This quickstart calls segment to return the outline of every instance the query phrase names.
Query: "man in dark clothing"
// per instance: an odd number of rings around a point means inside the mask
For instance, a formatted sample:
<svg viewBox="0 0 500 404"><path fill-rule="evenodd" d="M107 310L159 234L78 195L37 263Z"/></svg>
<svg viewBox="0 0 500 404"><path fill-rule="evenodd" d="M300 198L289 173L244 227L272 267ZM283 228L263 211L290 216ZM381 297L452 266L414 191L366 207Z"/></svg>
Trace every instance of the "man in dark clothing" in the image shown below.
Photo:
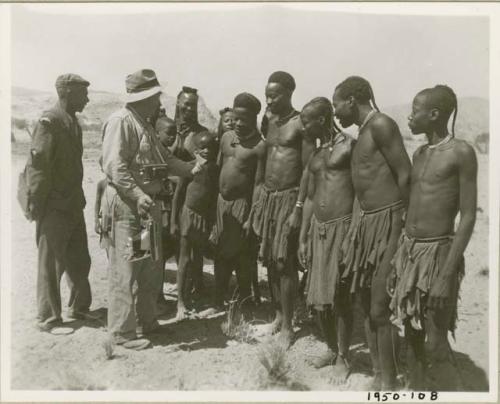
<svg viewBox="0 0 500 404"><path fill-rule="evenodd" d="M82 131L75 114L82 111L88 102L88 90L89 82L74 74L65 74L57 78L56 87L59 100L54 107L44 112L35 127L31 149L31 164L29 172L30 216L36 220L36 238L38 249L38 267L37 290L38 319L37 328L43 331L48 331L62 322L61 317L60 279L65 272L70 291L69 308L68 314L70 318L82 319L88 317L88 312L91 302L91 293L88 277L91 262L88 250L86 229L83 212L86 203L82 187L83 172L82 155Z"/></svg>

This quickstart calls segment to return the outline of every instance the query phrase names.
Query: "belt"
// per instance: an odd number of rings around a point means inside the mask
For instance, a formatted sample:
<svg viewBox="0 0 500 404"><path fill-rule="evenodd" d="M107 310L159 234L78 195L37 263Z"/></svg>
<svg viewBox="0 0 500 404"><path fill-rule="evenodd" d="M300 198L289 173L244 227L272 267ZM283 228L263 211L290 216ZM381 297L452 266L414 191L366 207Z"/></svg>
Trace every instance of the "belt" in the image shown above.
<svg viewBox="0 0 500 404"><path fill-rule="evenodd" d="M319 234L321 238L325 238L326 236L326 225L333 224L333 223L343 221L351 218L353 214L348 214L346 215L338 218L332 219L322 222L317 220L316 216L314 214L314 220L316 221L318 228Z"/></svg>
<svg viewBox="0 0 500 404"><path fill-rule="evenodd" d="M387 205L386 205L382 207L371 210L363 210L360 206L360 214L361 216L373 214L378 213L385 210L395 208L402 208L404 203L400 200Z"/></svg>
<svg viewBox="0 0 500 404"><path fill-rule="evenodd" d="M299 187L293 187L279 190L277 189L270 189L265 185L263 183L262 187L264 191L268 194L275 194L283 192L292 191L298 191L299 189Z"/></svg>
<svg viewBox="0 0 500 404"><path fill-rule="evenodd" d="M412 237L407 235L406 232L403 232L403 237L407 239L410 243L410 247L408 249L408 257L412 262L414 259L412 252L413 254L413 249L416 243L433 243L443 241L449 241L453 239L454 235L447 235L434 237L424 238L420 238Z"/></svg>

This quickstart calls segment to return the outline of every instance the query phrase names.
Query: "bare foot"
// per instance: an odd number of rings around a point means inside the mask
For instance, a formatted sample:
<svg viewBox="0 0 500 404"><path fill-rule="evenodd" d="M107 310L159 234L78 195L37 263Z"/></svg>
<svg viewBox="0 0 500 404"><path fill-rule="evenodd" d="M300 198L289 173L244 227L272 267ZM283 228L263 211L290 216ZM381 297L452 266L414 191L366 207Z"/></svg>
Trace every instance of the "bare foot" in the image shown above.
<svg viewBox="0 0 500 404"><path fill-rule="evenodd" d="M350 374L351 370L351 366L348 360L342 355L339 354L333 367L333 371L332 382L336 385L340 385L345 383Z"/></svg>
<svg viewBox="0 0 500 404"><path fill-rule="evenodd" d="M323 367L333 365L337 356L331 349L327 349L327 350L323 355L316 357L308 359L308 363L315 367L317 369L319 369Z"/></svg>

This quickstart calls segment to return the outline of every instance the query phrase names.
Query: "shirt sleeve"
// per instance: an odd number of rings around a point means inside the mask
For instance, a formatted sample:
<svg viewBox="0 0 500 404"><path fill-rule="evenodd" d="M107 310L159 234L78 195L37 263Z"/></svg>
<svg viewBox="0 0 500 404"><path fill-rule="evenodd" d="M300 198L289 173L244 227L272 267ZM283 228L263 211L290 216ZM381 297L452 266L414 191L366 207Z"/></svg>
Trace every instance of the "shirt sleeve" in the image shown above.
<svg viewBox="0 0 500 404"><path fill-rule="evenodd" d="M52 166L54 161L55 137L50 119L42 117L35 127L30 152L31 163L29 169L29 185L30 197L34 204L33 209L38 210L42 210L49 194L52 181Z"/></svg>
<svg viewBox="0 0 500 404"><path fill-rule="evenodd" d="M129 168L136 154L139 145L137 135L125 120L117 117L109 119L104 128L102 152L103 162L103 170L109 180L117 189L120 194L129 199L136 201L145 194L136 183Z"/></svg>

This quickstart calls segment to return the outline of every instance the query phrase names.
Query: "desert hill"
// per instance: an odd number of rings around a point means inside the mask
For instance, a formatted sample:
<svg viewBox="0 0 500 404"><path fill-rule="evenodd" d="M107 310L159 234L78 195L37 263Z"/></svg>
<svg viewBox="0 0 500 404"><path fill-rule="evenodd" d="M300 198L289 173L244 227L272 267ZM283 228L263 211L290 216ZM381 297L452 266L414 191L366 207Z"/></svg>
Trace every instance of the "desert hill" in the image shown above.
<svg viewBox="0 0 500 404"><path fill-rule="evenodd" d="M16 140L21 142L29 140L28 131L32 130L37 119L42 111L56 101L55 93L46 92L19 87L12 87L12 130ZM459 98L459 108L455 131L457 137L468 141L475 146L478 151L487 151L489 131L489 101L485 99L474 97ZM79 118L83 128L87 133L85 142L87 147L98 146L100 142L100 133L102 125L111 114L122 106L124 102L124 95L99 91L90 91L89 95L90 101ZM410 103L385 107L381 106L381 110L395 119L399 126L410 155L417 146L425 141L423 136L412 136L407 125L407 117L411 109ZM217 120L216 116L200 96L199 107L199 114L200 122L211 130L216 128ZM168 116L173 117L175 110L175 97L162 94L162 103L166 108Z"/></svg>
<svg viewBox="0 0 500 404"><path fill-rule="evenodd" d="M19 87L12 87L12 129L16 139L21 141L29 139L28 131L32 130L36 121L40 115L42 111L51 105L56 101L56 94L54 93L35 90ZM79 115L79 119L84 131L100 133L103 124L112 113L124 105L124 95L107 92L97 91L90 90L89 95L90 101L83 113ZM200 123L212 130L216 128L217 120L206 105L202 97L200 97L198 108ZM176 101L174 97L164 94L160 97L169 117L173 117L175 112L175 105Z"/></svg>

